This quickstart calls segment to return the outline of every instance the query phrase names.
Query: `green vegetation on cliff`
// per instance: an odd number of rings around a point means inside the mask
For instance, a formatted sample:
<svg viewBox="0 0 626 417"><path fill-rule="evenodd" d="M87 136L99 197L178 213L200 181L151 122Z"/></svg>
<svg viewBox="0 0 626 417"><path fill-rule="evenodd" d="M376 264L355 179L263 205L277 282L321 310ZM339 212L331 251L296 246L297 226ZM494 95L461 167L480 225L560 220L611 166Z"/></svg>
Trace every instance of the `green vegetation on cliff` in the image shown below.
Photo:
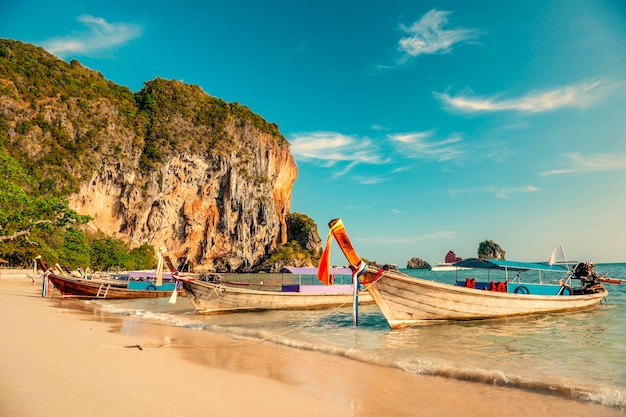
<svg viewBox="0 0 626 417"><path fill-rule="evenodd" d="M42 256L49 265L58 263L71 269L90 266L97 269L105 270L115 267L127 269L138 269L151 268L155 266L154 248L146 245L131 251L119 240L84 233L81 226L89 222L90 217L78 215L75 211L69 209L67 200L61 197L48 196L28 191L38 189L32 179L14 159L0 152L0 254L14 265L27 266L37 256ZM104 254L111 254L107 258Z"/></svg>
<svg viewBox="0 0 626 417"><path fill-rule="evenodd" d="M86 235L83 226L90 220L88 216L80 216L68 207L67 196L78 191L79 185L90 181L101 160L110 157L120 160L143 175L136 178L136 182L148 181L155 163L162 161L165 154L175 152L189 152L207 155L227 156L233 149L234 138L228 134L227 127L231 123L267 134L281 145L288 145L275 124L269 123L239 103L229 103L204 93L199 87L162 79L148 81L142 90L134 94L127 88L106 80L102 75L81 65L78 61L64 62L38 47L7 39L0 40L0 255L15 264L26 264L36 255L43 255L48 263L59 262L70 267L83 266L94 262L102 267L127 267L141 257L146 263L155 262L141 253L128 262L120 254L132 254L121 241ZM103 246L116 255L99 264ZM134 161L127 155L138 155Z"/></svg>
<svg viewBox="0 0 626 417"><path fill-rule="evenodd" d="M305 214L299 213L291 213L286 217L287 227L287 243L279 247L269 258L264 264L266 266L271 266L274 270L278 270L282 267L286 266L305 267L318 265L321 254L321 246L317 226L313 220Z"/></svg>
<svg viewBox="0 0 626 417"><path fill-rule="evenodd" d="M279 144L288 144L276 125L266 121L238 103L229 103L204 93L199 87L158 78L147 82L142 90L134 94L127 88L106 80L100 73L83 67L78 61L72 60L69 64L35 46L0 38L0 95L14 103L0 113L0 149L18 160L33 177L46 187L46 191L62 196L76 191L78 184L90 178L97 160L109 155L129 155L134 148L140 149L140 165L144 173L149 172L155 162L161 162L164 154L184 150L188 152L225 155L233 148L232 139L225 131L228 121L237 120L240 125L249 125L272 136ZM127 127L128 138L111 138L108 129L111 124Z"/></svg>
<svg viewBox="0 0 626 417"><path fill-rule="evenodd" d="M140 164L143 171L149 171L155 163L164 161L163 155L183 149L195 154L217 155L226 156L235 148L233 138L229 136L226 127L234 118L240 126L250 124L260 132L272 135L280 144L287 144L286 140L280 133L276 124L271 124L252 112L248 108L237 103L228 103L205 93L199 86L182 84L158 78L145 83L144 88L134 95L137 105L145 142Z"/></svg>

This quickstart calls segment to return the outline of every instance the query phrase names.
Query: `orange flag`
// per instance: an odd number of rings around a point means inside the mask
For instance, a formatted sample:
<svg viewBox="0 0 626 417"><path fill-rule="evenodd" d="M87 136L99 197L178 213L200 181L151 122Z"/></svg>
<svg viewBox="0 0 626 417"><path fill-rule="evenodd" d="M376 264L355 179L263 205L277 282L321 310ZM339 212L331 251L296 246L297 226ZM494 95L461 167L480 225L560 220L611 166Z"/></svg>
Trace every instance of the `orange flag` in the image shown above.
<svg viewBox="0 0 626 417"><path fill-rule="evenodd" d="M325 285L332 285L334 280L330 273L330 249L332 241L332 234L329 233L329 236L327 240L326 246L320 259L318 270L318 279Z"/></svg>

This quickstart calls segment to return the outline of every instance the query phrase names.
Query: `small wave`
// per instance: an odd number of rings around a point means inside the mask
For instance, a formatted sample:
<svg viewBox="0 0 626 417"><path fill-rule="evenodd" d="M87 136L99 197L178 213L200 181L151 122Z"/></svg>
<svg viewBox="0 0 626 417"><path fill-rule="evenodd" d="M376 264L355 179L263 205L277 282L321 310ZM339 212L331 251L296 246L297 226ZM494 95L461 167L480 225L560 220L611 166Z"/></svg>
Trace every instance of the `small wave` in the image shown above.
<svg viewBox="0 0 626 417"><path fill-rule="evenodd" d="M392 362L381 356L351 348L342 348L332 345L326 345L314 344L286 338L278 338L264 331L263 338L273 343L295 348L343 357L374 365L397 368L405 372L423 375L435 376L464 381L515 388L547 395L553 395L568 399L594 403L626 410L626 391L615 388L599 387L581 387L573 386L565 382L551 381L528 380L514 375L510 375L498 370L476 369L461 368L428 360L407 361L403 360ZM249 332L248 336L253 336Z"/></svg>
<svg viewBox="0 0 626 417"><path fill-rule="evenodd" d="M205 329L206 325L199 321L195 320L193 315L187 315L183 314L179 315L166 312L155 312L151 310L145 309L132 308L105 303L98 305L105 312L119 315L130 316L163 322L179 327L183 327L197 329Z"/></svg>
<svg viewBox="0 0 626 417"><path fill-rule="evenodd" d="M408 361L404 360L392 361L378 354L349 347L345 348L330 344L312 343L279 335L272 331L247 329L243 328L212 325L205 329L239 338L261 340L293 348L348 358L365 363L399 369L405 372L423 375L436 376L457 380L514 388L546 395L550 395L617 408L623 411L626 410L626 390L610 387L574 386L565 381L550 381L525 379L516 375L511 375L499 370L475 369L458 367L448 364L423 359Z"/></svg>
<svg viewBox="0 0 626 417"><path fill-rule="evenodd" d="M405 372L443 377L458 380L520 389L531 392L556 396L618 408L622 411L626 410L626 391L613 387L574 386L564 381L529 380L516 375L510 375L498 370L476 369L456 367L448 364L439 364L428 361L416 363L412 361L399 361L394 365Z"/></svg>
<svg viewBox="0 0 626 417"><path fill-rule="evenodd" d="M392 360L382 353L340 346L319 341L311 342L292 337L293 328L280 332L270 330L240 326L207 323L202 316L177 312L156 312L149 309L127 307L104 302L92 303L98 305L103 311L120 315L132 316L159 321L175 326L208 331L228 336L236 340L243 340L259 342L265 341L288 347L348 358L365 363L399 369L405 372L414 374L436 376L457 380L514 388L554 396L613 407L626 411L626 390L614 387L577 386L563 380L535 380L497 370L459 367L445 362L420 358Z"/></svg>

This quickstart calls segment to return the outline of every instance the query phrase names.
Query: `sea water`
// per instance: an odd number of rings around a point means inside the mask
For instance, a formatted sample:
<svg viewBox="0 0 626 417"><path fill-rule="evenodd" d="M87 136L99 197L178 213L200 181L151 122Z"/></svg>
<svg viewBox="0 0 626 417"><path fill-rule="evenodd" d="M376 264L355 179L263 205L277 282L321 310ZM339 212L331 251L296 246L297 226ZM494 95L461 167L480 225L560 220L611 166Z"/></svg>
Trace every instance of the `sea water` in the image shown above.
<svg viewBox="0 0 626 417"><path fill-rule="evenodd" d="M626 283L619 285L605 284L609 291L608 304L589 311L541 315L519 318L444 323L418 326L392 331L375 305L359 306L359 327L353 325L352 305L322 310L296 311L263 311L215 315L197 315L187 298L179 297L176 304L168 304L168 299L106 300L93 301L106 311L160 321L166 324L228 334L236 338L263 340L292 347L347 357L374 364L402 369L410 373L434 375L463 380L501 385L597 403L626 410L626 289ZM455 272L434 272L426 270L402 270L408 274L425 279L450 283L467 275L483 279L478 270L462 271L462 277ZM609 277L626 279L626 263L596 264L596 273L607 273ZM253 274L239 279L267 283L271 276Z"/></svg>

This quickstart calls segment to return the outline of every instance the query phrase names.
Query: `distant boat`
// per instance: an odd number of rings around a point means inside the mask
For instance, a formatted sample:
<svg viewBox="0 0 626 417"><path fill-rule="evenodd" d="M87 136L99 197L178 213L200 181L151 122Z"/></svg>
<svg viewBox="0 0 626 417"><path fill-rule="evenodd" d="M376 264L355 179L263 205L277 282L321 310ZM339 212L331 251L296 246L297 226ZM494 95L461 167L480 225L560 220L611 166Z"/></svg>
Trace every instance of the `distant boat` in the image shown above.
<svg viewBox="0 0 626 417"><path fill-rule="evenodd" d="M453 263L463 260L455 254L453 250L451 250L445 255L444 262L438 263L433 267L432 266L431 271L454 271L458 269L467 269L469 268L455 267Z"/></svg>
<svg viewBox="0 0 626 417"><path fill-rule="evenodd" d="M453 285L412 277L396 271L373 268L364 263L353 248L339 218L328 223L332 233L352 268L360 272L360 281L366 287L392 329L400 328L423 323L443 322L453 320L475 320L588 309L598 306L608 296L608 292L594 271L592 263L579 263L571 270L559 265L537 264L499 260L471 259L460 261L456 266L462 267L481 268L502 271L506 278L498 283L494 281L480 283L469 278ZM526 270L557 271L563 274L563 281L557 284L527 283L519 280L519 275ZM580 287L571 287L572 280L580 280ZM512 279L507 275L513 271L517 275Z"/></svg>
<svg viewBox="0 0 626 417"><path fill-rule="evenodd" d="M354 298L354 288L353 284L337 285L305 285L299 284L283 285L278 289L251 289L249 284L245 283L225 282L217 275L213 274L206 278L200 279L186 277L179 274L166 251L162 248L162 256L166 264L174 276L182 282L188 298L194 306L198 314L212 314L259 310L285 310L292 309L297 310L320 309L345 305L352 306ZM317 268L291 268L290 273L312 275L317 275ZM373 304L373 299L364 289L359 296L359 304ZM352 274L349 268L332 268L330 274Z"/></svg>

